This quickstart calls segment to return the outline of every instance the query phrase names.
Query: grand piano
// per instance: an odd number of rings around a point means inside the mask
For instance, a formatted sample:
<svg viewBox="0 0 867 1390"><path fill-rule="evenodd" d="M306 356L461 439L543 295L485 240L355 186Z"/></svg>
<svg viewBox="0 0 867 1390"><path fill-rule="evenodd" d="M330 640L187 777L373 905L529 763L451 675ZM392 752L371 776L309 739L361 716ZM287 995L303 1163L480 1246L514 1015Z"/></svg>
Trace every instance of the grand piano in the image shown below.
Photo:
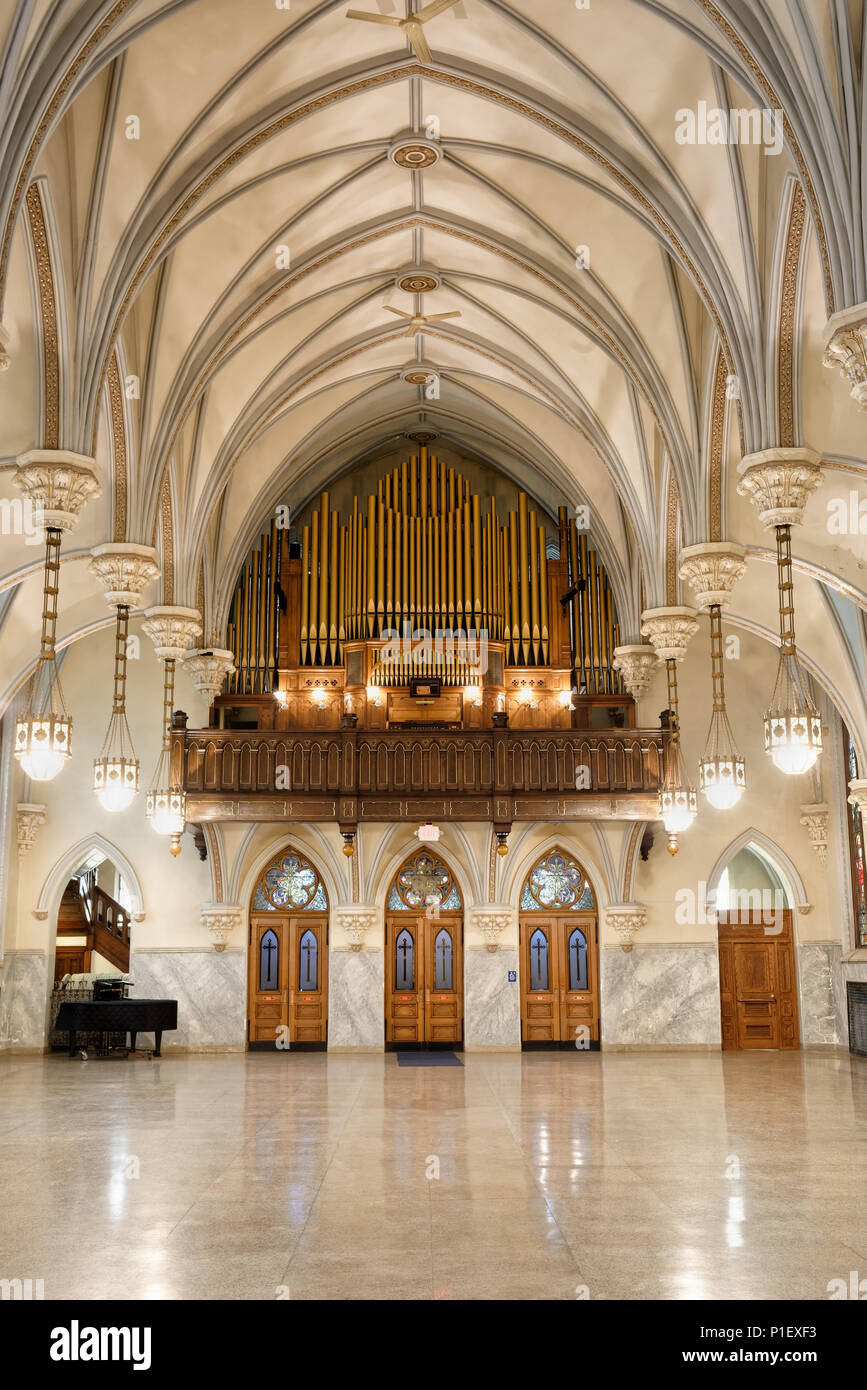
<svg viewBox="0 0 867 1390"><path fill-rule="evenodd" d="M162 1032L177 1029L177 1001L115 998L71 1001L64 1002L60 1005L55 1026L58 1031L69 1033L70 1044L69 1051L71 1057L76 1051L76 1035L81 1032L107 1034L114 1033L131 1034L131 1051L135 1051L137 1033L153 1033L155 1037L154 1057L160 1057Z"/></svg>

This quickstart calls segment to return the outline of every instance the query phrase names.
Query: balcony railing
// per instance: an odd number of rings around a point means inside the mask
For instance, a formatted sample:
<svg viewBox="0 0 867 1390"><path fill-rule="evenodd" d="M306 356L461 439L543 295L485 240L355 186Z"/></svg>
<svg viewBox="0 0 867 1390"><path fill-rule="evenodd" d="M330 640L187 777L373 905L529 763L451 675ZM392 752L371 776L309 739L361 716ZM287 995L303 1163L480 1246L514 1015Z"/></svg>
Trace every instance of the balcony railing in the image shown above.
<svg viewBox="0 0 867 1390"><path fill-rule="evenodd" d="M319 819L398 819L418 815L417 806L402 811L396 803L405 798L456 799L454 815L472 814L466 803L478 804L478 814L500 820L532 818L532 803L567 797L574 812L576 797L589 803L602 797L638 797L633 815L648 807L660 786L666 735L660 730L569 731L459 730L370 732L356 729L331 732L203 731L175 732L175 765L183 758L184 787L192 804L187 818L221 818L232 814L227 806L218 812L213 803L218 799L257 799L263 811L271 801L276 817L296 818L305 798L317 801L311 812ZM291 801L296 811L279 811L277 803ZM330 798L335 802L333 813L327 812Z"/></svg>

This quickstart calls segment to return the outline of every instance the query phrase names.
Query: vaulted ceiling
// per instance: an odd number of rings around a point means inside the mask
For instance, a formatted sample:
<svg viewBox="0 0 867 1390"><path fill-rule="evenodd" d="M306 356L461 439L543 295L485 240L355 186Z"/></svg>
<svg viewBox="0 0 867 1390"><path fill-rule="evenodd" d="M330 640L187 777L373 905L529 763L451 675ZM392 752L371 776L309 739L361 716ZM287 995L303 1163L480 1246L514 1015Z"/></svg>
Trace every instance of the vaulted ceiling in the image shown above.
<svg viewBox="0 0 867 1390"><path fill-rule="evenodd" d="M1 304L12 367L0 377L0 452L6 460L45 443L96 457L105 492L74 538L80 552L110 537L170 547L171 601L193 603L204 592L210 622L219 625L238 564L271 507L288 496L298 505L359 456L421 427L493 463L536 495L587 505L633 638L641 604L671 601L671 547L726 534L750 544L769 635L775 628L769 542L734 485L741 456L774 445L811 445L854 486L866 471L863 421L839 377L822 369L822 330L830 313L867 298L862 206L863 20L861 0L729 0L467 1L426 6L421 61L399 20L416 8L412 0L357 0L376 22L346 17L347 1L121 0L19 0L0 15L4 65L0 88ZM795 551L808 626L832 618L840 652L832 689L850 715L863 716L865 556L826 534L821 496ZM766 144L682 143L683 115L702 105L781 111L778 147ZM37 555L9 547L7 621L15 604L38 601ZM54 295L57 374L54 430L38 242L40 213ZM93 626L86 583L69 578L70 635Z"/></svg>

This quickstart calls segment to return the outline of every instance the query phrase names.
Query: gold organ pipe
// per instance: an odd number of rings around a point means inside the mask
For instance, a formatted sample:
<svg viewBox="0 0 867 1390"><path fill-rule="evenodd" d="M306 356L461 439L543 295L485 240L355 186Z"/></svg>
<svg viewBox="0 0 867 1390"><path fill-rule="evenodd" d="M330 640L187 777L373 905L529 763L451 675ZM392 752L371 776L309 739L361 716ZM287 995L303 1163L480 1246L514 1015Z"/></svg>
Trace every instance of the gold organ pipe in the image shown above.
<svg viewBox="0 0 867 1390"><path fill-rule="evenodd" d="M590 607L592 646L592 663L594 683L594 693L598 692L598 681L600 657L599 650L599 605L597 557L595 549L590 551Z"/></svg>
<svg viewBox="0 0 867 1390"><path fill-rule="evenodd" d="M331 512L331 540L330 549L331 561L328 574L329 604L329 653L332 665L336 664L338 639L338 608L339 564L339 517L336 510Z"/></svg>
<svg viewBox="0 0 867 1390"><path fill-rule="evenodd" d="M403 460L401 464L401 511L403 515L406 515L408 503L408 490L407 461Z"/></svg>
<svg viewBox="0 0 867 1390"><path fill-rule="evenodd" d="M518 532L518 514L511 511L509 519L509 575L511 627L510 632L511 658L514 665L519 661L520 645L520 606L518 560L519 551Z"/></svg>
<svg viewBox="0 0 867 1390"><path fill-rule="evenodd" d="M538 534L536 512L532 509L529 513L530 588L531 622L531 639L534 664L539 665L540 639L540 610L539 575Z"/></svg>
<svg viewBox="0 0 867 1390"><path fill-rule="evenodd" d="M434 628L442 626L442 578L440 534L441 530L441 518L438 513L433 517L432 538L434 577L434 613L435 619Z"/></svg>
<svg viewBox="0 0 867 1390"><path fill-rule="evenodd" d="M310 583L309 572L311 545L311 529L309 525L304 525L302 532L302 558L301 591L300 641L302 665L309 661L308 623L309 619L309 593Z"/></svg>
<svg viewBox="0 0 867 1390"><path fill-rule="evenodd" d="M445 521L446 560L447 592L448 624L450 628L454 627L455 617L455 582L456 572L455 549L455 523L454 514L449 512Z"/></svg>
<svg viewBox="0 0 867 1390"><path fill-rule="evenodd" d="M401 518L402 583L402 609L404 620L409 618L409 586L410 553L409 522L405 511Z"/></svg>
<svg viewBox="0 0 867 1390"><path fill-rule="evenodd" d="M340 557L339 580L338 615L338 640L341 663L343 659L343 649L347 634L346 623L347 603L351 572L349 560L350 552L350 529L348 525L340 527Z"/></svg>
<svg viewBox="0 0 867 1390"><path fill-rule="evenodd" d="M270 535L266 532L262 538L262 559L260 565L260 575L259 624L259 635L257 659L258 673L258 693L264 693L266 681L267 664L270 564L271 566L270 545Z"/></svg>
<svg viewBox="0 0 867 1390"><path fill-rule="evenodd" d="M367 634L371 638L374 633L376 610L375 598L376 576L376 561L375 524L377 500L373 495L368 497L368 513L366 535L367 563L366 608Z"/></svg>
<svg viewBox="0 0 867 1390"><path fill-rule="evenodd" d="M410 516L415 517L418 511L418 461L417 456L413 456L411 460L410 475Z"/></svg>
<svg viewBox="0 0 867 1390"><path fill-rule="evenodd" d="M385 609L388 627L393 627L394 611L394 592L393 588L394 568L394 511L389 507L385 516L386 535L385 552Z"/></svg>
<svg viewBox="0 0 867 1390"><path fill-rule="evenodd" d="M420 498L419 513L422 518L426 517L428 506L428 452L426 446L422 446L420 453Z"/></svg>
<svg viewBox="0 0 867 1390"><path fill-rule="evenodd" d="M472 625L473 603L473 565L472 542L472 505L469 498L465 497L463 512L464 577L464 627L468 630Z"/></svg>
<svg viewBox="0 0 867 1390"><path fill-rule="evenodd" d="M249 687L249 693L255 693L255 685L257 662L258 634L259 577L261 558L258 550L252 554L251 569L251 582L249 636L247 656L247 680Z"/></svg>
<svg viewBox="0 0 867 1390"><path fill-rule="evenodd" d="M402 514L399 510L394 516L394 600L395 624L400 630L403 613L402 598L402 549L403 519Z"/></svg>
<svg viewBox="0 0 867 1390"><path fill-rule="evenodd" d="M591 692L592 680L592 657L590 639L589 608L590 598L590 583L587 540L586 533L582 532L578 537L579 551L579 572L586 585L580 595L579 615L580 621L580 655L582 682L587 693Z"/></svg>
<svg viewBox="0 0 867 1390"><path fill-rule="evenodd" d="M381 634L383 627L385 599L385 510L384 501L381 496L378 500L376 515L376 532L374 545L376 554L376 596L377 632Z"/></svg>
<svg viewBox="0 0 867 1390"><path fill-rule="evenodd" d="M605 685L606 693L613 693L613 672L612 665L614 642L613 592L606 575L605 594L606 640L605 663Z"/></svg>
<svg viewBox="0 0 867 1390"><path fill-rule="evenodd" d="M455 474L454 469L450 467L448 471L448 510L450 515L454 513L456 507L455 484Z"/></svg>
<svg viewBox="0 0 867 1390"><path fill-rule="evenodd" d="M311 548L309 620L309 638L310 664L318 665L318 654L319 580L319 537L320 515L315 510L311 517Z"/></svg>
<svg viewBox="0 0 867 1390"><path fill-rule="evenodd" d="M329 493L323 492L320 499L321 510L319 536L320 564L318 610L319 655L317 663L325 664L328 638L328 568L330 523L329 522Z"/></svg>
<svg viewBox="0 0 867 1390"><path fill-rule="evenodd" d="M539 554L540 580L540 618L542 665L549 665L549 613L548 580L547 540L545 528L542 524L539 528L539 540L538 544Z"/></svg>
<svg viewBox="0 0 867 1390"><path fill-rule="evenodd" d="M528 549L528 496L522 492L519 496L518 522L519 526L518 536L519 558L521 645L522 664L526 666L529 662L530 646L530 609L528 577L529 558Z"/></svg>
<svg viewBox="0 0 867 1390"><path fill-rule="evenodd" d="M480 629L482 621L482 563L483 559L481 529L480 497L476 494L472 499L472 524L473 624L476 630Z"/></svg>

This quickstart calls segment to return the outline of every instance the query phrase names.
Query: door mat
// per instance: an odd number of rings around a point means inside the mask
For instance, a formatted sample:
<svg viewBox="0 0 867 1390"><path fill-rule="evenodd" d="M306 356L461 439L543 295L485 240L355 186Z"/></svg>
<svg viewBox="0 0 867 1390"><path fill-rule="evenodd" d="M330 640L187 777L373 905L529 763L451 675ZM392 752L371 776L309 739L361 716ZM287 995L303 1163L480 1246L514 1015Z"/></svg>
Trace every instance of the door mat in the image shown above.
<svg viewBox="0 0 867 1390"><path fill-rule="evenodd" d="M398 1066L417 1067L461 1067L463 1064L458 1056L451 1052L396 1052Z"/></svg>

